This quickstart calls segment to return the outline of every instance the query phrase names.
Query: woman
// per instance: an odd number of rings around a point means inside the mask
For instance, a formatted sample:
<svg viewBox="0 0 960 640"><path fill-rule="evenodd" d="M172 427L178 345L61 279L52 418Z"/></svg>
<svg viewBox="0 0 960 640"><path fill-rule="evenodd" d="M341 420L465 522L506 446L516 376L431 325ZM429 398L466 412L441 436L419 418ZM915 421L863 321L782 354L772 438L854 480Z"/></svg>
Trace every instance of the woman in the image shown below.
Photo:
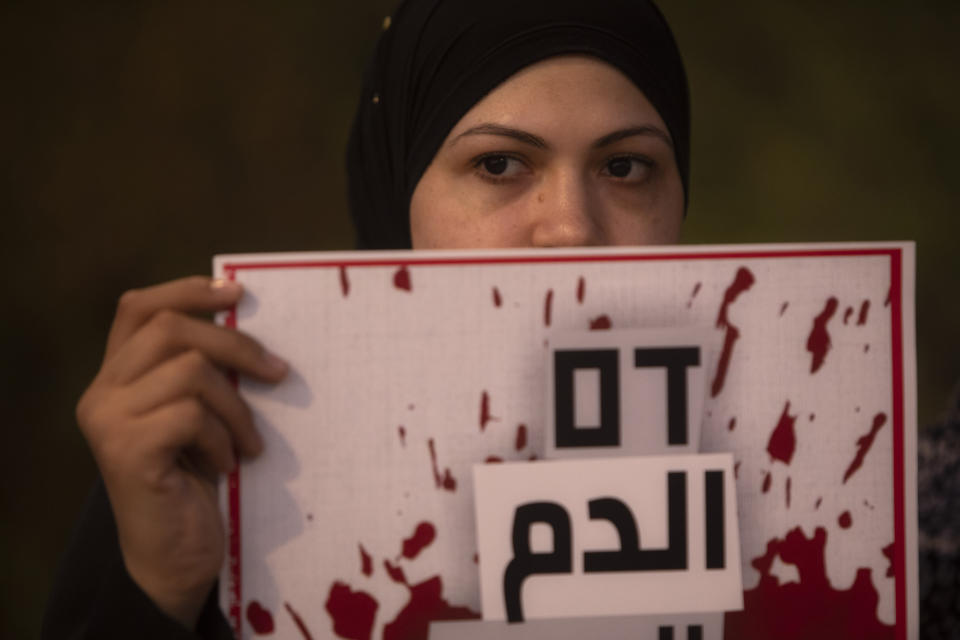
<svg viewBox="0 0 960 640"><path fill-rule="evenodd" d="M555 0L549 3L496 0L409 0L387 21L366 79L348 149L351 209L361 248L517 247L668 243L677 241L685 207L688 180L689 112L685 74L669 28L654 5L636 0ZM284 378L286 364L245 335L214 326L192 315L228 309L243 295L239 285L190 277L123 295L109 336L103 366L77 406L78 422L96 457L110 503L98 489L87 510L51 598L45 628L47 637L229 637L230 632L216 604L215 582L224 557L223 527L217 506L215 480L245 458L256 456L262 446L247 408L223 373L224 368L271 383Z"/></svg>

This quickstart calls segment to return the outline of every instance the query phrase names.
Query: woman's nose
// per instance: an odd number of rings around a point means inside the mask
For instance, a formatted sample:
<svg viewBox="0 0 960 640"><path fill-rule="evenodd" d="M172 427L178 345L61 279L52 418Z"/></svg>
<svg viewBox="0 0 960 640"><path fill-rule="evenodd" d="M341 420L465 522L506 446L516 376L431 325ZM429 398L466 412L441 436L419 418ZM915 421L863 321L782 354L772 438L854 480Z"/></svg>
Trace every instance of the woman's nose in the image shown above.
<svg viewBox="0 0 960 640"><path fill-rule="evenodd" d="M591 192L586 176L575 175L571 172L556 175L542 183L533 198L531 206L534 210L534 224L531 241L534 247L560 247L593 246L604 244L602 230L596 220L598 203Z"/></svg>

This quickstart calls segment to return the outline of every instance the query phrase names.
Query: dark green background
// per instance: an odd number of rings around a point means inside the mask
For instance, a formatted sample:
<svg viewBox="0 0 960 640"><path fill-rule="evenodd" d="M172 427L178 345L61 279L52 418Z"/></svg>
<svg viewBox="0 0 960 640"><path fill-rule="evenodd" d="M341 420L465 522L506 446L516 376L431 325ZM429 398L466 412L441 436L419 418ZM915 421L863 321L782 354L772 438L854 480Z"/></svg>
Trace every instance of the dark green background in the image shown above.
<svg viewBox="0 0 960 640"><path fill-rule="evenodd" d="M97 368L116 300L124 290L192 273L208 273L213 253L350 248L353 240L345 214L343 149L363 64L392 1L332 2L143 3L85 3L57 9L10 1L0 8L0 200L4 294L0 300L4 445L0 519L1 637L34 637L55 566L95 469L73 421L73 405ZM922 424L935 418L960 372L958 274L960 103L957 64L960 59L960 2L696 1L662 0L688 65L694 105L692 201L684 241L698 243L914 239L918 244L919 391Z"/></svg>

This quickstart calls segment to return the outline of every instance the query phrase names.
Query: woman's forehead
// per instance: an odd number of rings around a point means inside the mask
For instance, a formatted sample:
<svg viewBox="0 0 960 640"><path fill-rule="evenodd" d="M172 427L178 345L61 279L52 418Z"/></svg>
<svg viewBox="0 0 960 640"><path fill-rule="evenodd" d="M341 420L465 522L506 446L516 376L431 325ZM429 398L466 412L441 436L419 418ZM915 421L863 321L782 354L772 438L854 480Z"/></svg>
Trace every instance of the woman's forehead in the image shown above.
<svg viewBox="0 0 960 640"><path fill-rule="evenodd" d="M513 127L543 136L560 135L567 137L578 135L589 138L603 135L607 132L628 127L654 126L666 129L662 119L648 99L630 79L614 66L595 57L577 54L553 57L525 67L495 88L471 108L452 129L448 137L448 143L456 140L466 132L479 126L491 124Z"/></svg>

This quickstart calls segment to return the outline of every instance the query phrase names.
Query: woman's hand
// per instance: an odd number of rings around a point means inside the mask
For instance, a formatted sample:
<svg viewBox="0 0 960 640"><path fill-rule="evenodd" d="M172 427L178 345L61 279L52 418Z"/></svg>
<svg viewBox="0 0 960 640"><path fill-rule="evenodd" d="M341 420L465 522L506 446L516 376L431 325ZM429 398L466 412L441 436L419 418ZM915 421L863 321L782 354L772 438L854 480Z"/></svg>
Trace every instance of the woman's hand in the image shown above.
<svg viewBox="0 0 960 640"><path fill-rule="evenodd" d="M191 316L230 308L242 297L242 289L237 283L193 277L125 293L120 300L101 369L77 405L77 422L90 445L102 473L116 519L121 550L128 573L162 610L192 629L219 571L224 558L225 536L216 496L216 476L234 470L238 456L255 457L263 447L248 409L224 373L225 368L268 382L280 381L288 366L246 335Z"/></svg>

